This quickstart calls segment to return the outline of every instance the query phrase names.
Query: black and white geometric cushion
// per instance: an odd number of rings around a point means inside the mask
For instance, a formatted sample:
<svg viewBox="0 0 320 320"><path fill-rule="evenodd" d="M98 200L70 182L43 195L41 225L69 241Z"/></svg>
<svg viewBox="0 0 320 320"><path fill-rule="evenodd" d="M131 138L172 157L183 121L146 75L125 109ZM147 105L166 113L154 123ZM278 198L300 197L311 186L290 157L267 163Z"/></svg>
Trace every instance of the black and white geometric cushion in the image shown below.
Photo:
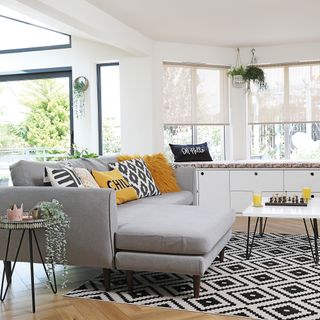
<svg viewBox="0 0 320 320"><path fill-rule="evenodd" d="M139 199L140 198L151 196L159 195L161 194L155 183L153 178L150 172L145 163L142 159L134 159L116 163L110 163L109 166L112 169L118 169L129 183L136 191Z"/></svg>
<svg viewBox="0 0 320 320"><path fill-rule="evenodd" d="M57 169L55 168L45 167L49 179L53 187L83 187L83 186L80 180L73 169L74 168L68 167L61 168Z"/></svg>

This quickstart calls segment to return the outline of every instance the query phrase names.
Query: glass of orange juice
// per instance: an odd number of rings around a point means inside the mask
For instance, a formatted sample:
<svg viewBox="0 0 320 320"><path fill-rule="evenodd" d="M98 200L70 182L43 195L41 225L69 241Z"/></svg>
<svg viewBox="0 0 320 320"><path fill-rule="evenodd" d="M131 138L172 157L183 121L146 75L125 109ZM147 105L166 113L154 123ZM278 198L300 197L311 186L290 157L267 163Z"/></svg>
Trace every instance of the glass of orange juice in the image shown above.
<svg viewBox="0 0 320 320"><path fill-rule="evenodd" d="M256 207L261 207L262 205L262 196L261 192L254 192L253 195L253 206Z"/></svg>
<svg viewBox="0 0 320 320"><path fill-rule="evenodd" d="M302 189L303 197L304 199L309 200L311 199L311 188L309 187L303 187Z"/></svg>

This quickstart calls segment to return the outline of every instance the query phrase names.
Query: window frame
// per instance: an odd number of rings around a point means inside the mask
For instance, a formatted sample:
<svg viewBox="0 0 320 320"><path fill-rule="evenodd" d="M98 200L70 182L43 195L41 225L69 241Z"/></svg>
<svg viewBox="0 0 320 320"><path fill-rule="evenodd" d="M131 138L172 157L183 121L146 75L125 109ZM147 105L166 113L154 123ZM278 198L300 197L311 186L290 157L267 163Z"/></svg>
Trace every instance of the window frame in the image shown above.
<svg viewBox="0 0 320 320"><path fill-rule="evenodd" d="M316 65L320 65L320 61L306 61L304 62L283 63L269 64L264 64L256 65L262 68L271 68L276 67L283 68L284 86L284 105L288 104L290 93L289 87L290 83L289 71L290 67L309 66ZM283 125L284 137L284 156L283 160L290 160L290 137L289 126L297 122L270 122L252 123L247 121L247 125L249 129L250 135L249 134L250 139L249 144L249 155L251 160L253 155L252 152L252 126L275 125ZM302 124L315 123L320 123L319 121L298 121ZM247 101L248 108L252 108L250 100Z"/></svg>
<svg viewBox="0 0 320 320"><path fill-rule="evenodd" d="M68 78L69 82L69 108L70 116L69 114L70 124L70 153L73 154L74 152L74 126L73 103L73 89L72 70L72 66L68 67L47 68L43 69L33 69L14 71L15 72L0 73L0 82L16 81L33 80L55 78Z"/></svg>
<svg viewBox="0 0 320 320"><path fill-rule="evenodd" d="M102 63L96 65L97 77L97 96L98 116L98 137L99 155L103 155L103 132L102 105L102 99L101 78L101 68L108 66L116 66L120 67L120 65L119 60L118 62L114 62Z"/></svg>
<svg viewBox="0 0 320 320"><path fill-rule="evenodd" d="M0 50L0 54L20 53L23 52L41 51L46 50L64 49L71 48L72 46L72 40L71 35L58 31L42 26L36 24L21 20L9 17L4 15L0 15L0 18L4 18L31 26L39 28L53 32L67 36L69 39L69 43L67 44L55 45L46 46L30 47L11 49Z"/></svg>
<svg viewBox="0 0 320 320"><path fill-rule="evenodd" d="M208 126L223 127L223 132L222 139L223 137L222 152L222 156L224 161L230 158L230 148L231 147L227 148L227 141L230 147L230 118L231 114L230 105L230 94L231 90L229 77L226 78L227 89L225 93L225 97L228 110L228 123L220 124L210 123L206 124L188 123L171 123L163 122L163 132L166 126L186 126L191 127L191 138L192 144L201 143L197 141L197 132L196 127L201 125ZM192 68L192 80L190 81L194 82L195 73L197 69L223 69L230 70L230 66L226 65L217 65L197 63L162 61L162 67L167 66L188 67ZM192 98L192 113L196 112L196 106L194 105L195 97L195 92L196 88L192 85L192 89L191 87L193 97Z"/></svg>

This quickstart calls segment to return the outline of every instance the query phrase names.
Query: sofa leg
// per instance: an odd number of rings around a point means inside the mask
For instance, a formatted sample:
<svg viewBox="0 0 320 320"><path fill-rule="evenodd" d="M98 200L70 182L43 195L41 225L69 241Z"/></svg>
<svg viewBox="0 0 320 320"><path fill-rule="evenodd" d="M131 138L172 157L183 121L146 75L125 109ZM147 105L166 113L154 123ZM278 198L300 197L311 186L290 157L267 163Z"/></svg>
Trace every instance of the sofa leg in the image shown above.
<svg viewBox="0 0 320 320"><path fill-rule="evenodd" d="M127 274L127 282L128 290L131 291L133 290L133 271L128 271L126 272Z"/></svg>
<svg viewBox="0 0 320 320"><path fill-rule="evenodd" d="M105 290L108 291L110 290L111 272L111 270L106 268L103 268L103 272L104 282Z"/></svg>
<svg viewBox="0 0 320 320"><path fill-rule="evenodd" d="M222 262L224 261L225 248L224 248L220 251L219 256L219 261Z"/></svg>
<svg viewBox="0 0 320 320"><path fill-rule="evenodd" d="M200 292L200 288L201 276L199 275L193 275L193 284L194 294L194 298L199 298Z"/></svg>
<svg viewBox="0 0 320 320"><path fill-rule="evenodd" d="M6 277L7 283L10 284L11 284L12 280L11 263L11 261L4 261L4 269Z"/></svg>

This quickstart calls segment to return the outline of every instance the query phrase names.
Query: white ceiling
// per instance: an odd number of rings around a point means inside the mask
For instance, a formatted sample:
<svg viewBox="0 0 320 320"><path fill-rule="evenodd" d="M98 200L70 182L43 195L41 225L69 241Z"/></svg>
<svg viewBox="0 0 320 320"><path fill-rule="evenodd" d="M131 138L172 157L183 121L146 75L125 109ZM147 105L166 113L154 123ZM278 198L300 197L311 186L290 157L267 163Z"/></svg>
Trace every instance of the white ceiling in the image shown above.
<svg viewBox="0 0 320 320"><path fill-rule="evenodd" d="M115 18L154 40L161 41L178 42L231 47L240 47L270 45L315 41L320 40L320 0L86 0L91 4L101 9Z"/></svg>

